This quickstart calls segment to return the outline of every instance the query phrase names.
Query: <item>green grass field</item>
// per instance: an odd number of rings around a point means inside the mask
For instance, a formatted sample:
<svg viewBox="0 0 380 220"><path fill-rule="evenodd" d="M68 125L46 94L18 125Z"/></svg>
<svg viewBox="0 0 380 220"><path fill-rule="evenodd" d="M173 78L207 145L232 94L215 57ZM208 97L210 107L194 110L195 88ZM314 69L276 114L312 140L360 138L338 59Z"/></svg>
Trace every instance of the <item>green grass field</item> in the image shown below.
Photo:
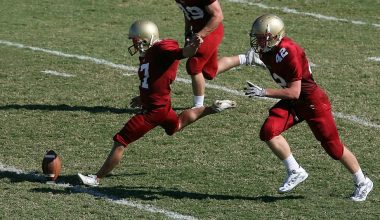
<svg viewBox="0 0 380 220"><path fill-rule="evenodd" d="M289 194L281 195L276 192L285 175L283 165L258 138L260 127L274 101L258 99L252 100L233 93L211 88L207 88L206 103L211 104L213 100L222 98L237 100L238 108L202 119L171 138L160 128L155 129L143 138L129 146L121 163L107 179L97 188L78 186L77 173L95 173L102 164L112 145L112 137L135 112L128 108L129 100L138 94L138 81L136 76L126 76L134 72L126 69L137 65L137 57L130 57L127 50L131 43L127 37L130 24L137 19L149 19L155 21L160 29L161 37L173 38L183 43L183 15L172 0L100 0L12 1L0 0L0 198L0 219L253 219L380 219L380 194L378 188L380 178L379 149L380 63L367 58L380 56L378 41L380 34L380 0L348 1L300 1L290 0L260 1L260 5L250 0L221 0L225 18L225 37L220 49L220 56L234 55L245 51L249 45L248 32L254 19L264 13L275 13L285 20L288 35L304 47L313 66L314 79L329 93L342 141L357 155L363 169L375 183L374 189L365 203L352 203L348 198L353 189L351 176L340 163L333 160L324 152L312 135L306 124L300 124L285 133L299 162L309 173L309 179ZM247 79L264 87L275 87L267 72L257 68L241 67L222 74L209 84L241 92ZM62 172L58 182L72 185L51 185L41 182L41 163L45 151L52 148L62 156ZM178 81L173 84L173 106L179 112L193 104L190 84ZM189 79L182 62L178 75L179 79ZM65 77L47 74L43 71L54 71L75 76Z"/></svg>

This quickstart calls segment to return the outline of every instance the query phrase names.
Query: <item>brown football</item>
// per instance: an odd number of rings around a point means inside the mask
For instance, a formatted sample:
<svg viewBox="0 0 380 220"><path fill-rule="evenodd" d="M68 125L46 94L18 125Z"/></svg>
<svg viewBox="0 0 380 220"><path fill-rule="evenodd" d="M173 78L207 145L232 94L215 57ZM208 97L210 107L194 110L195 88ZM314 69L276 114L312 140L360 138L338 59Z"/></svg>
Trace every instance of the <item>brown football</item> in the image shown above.
<svg viewBox="0 0 380 220"><path fill-rule="evenodd" d="M57 179L60 174L61 170L61 160L59 156L56 152L52 150L48 150L44 156L42 163L42 169L48 181L54 181Z"/></svg>

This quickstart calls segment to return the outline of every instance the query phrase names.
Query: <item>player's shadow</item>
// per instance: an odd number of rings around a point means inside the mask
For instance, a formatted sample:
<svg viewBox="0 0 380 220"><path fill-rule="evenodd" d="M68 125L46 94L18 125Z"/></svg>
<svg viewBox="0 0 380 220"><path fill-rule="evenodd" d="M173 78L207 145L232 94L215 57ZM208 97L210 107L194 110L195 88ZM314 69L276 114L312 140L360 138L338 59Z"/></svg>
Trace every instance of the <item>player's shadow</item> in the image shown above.
<svg viewBox="0 0 380 220"><path fill-rule="evenodd" d="M3 178L9 179L10 183L27 182L42 183L46 183L47 181L44 175L37 172L23 173L16 171L0 171L0 179L5 179ZM43 191L55 194L58 193L66 193L64 194L70 193L69 191L65 192L66 191L61 189L45 188L41 188Z"/></svg>
<svg viewBox="0 0 380 220"><path fill-rule="evenodd" d="M42 175L38 175L37 172L23 173L16 171L0 171L0 179L2 179L6 178L10 180L10 182L14 183L17 182L23 182L25 181L30 182L44 182L46 181L44 176Z"/></svg>
<svg viewBox="0 0 380 220"><path fill-rule="evenodd" d="M57 178L56 182L57 184L64 183L70 184L72 186L80 185L83 183L81 183L77 174L73 174L75 175L61 175ZM142 176L147 174L143 172L138 172L140 173L130 173L110 174L106 175L106 177L114 177L127 176L126 178L134 176Z"/></svg>
<svg viewBox="0 0 380 220"><path fill-rule="evenodd" d="M104 106L72 106L64 104L48 105L50 104L7 104L9 105L0 106L0 110L17 110L21 109L32 110L53 111L84 111L92 113L112 113L119 114L130 113L134 113L138 111L135 109L125 109L112 107Z"/></svg>
<svg viewBox="0 0 380 220"><path fill-rule="evenodd" d="M126 199L156 200L168 197L175 199L183 199L204 200L208 199L221 200L243 200L258 201L266 203L275 202L281 200L285 200L304 199L304 196L296 195L271 195L249 196L233 195L213 194L183 191L176 189L169 189L161 187L128 187L124 186L110 187L100 187L96 188L90 187L90 188L83 186L79 188L80 182L77 175L60 175L55 184L51 184L51 188L48 183L42 187L38 187L31 190L32 192L43 193L61 194L82 193L86 193L98 197L108 198L113 200ZM0 179L7 178L13 183L16 182L29 182L46 183L46 179L42 173L35 172L23 173L16 171L0 171ZM140 175L145 175L145 173L133 173L131 174L120 174L123 175L133 176Z"/></svg>
<svg viewBox="0 0 380 220"><path fill-rule="evenodd" d="M304 199L304 196L296 195L271 195L249 196L233 195L213 194L193 192L188 192L175 189L168 189L161 187L131 187L120 186L116 187L101 187L96 190L100 191L103 194L109 194L118 195L118 197L128 199L155 200L161 199L165 197L169 197L175 199L183 199L204 200L208 199L221 200L239 200L258 201L262 202L267 203L275 202L281 200L285 200Z"/></svg>
<svg viewBox="0 0 380 220"><path fill-rule="evenodd" d="M48 181L43 173L37 171L33 171L28 173L19 172L15 170L15 171L9 170L11 171L0 171L0 179L8 178L11 183L22 182L35 182L44 183L48 182ZM62 175L60 176L59 176L56 182L58 183L62 183L67 182L79 184L79 181L76 175Z"/></svg>
<svg viewBox="0 0 380 220"><path fill-rule="evenodd" d="M88 188L82 185L82 188L80 185L82 184L79 179L77 175L62 175L54 182L50 182L45 179L42 182L47 184L43 186L31 189L32 190L29 191L38 193L61 194L84 193L85 193L96 196L97 197L107 197L107 195L102 195L100 196L98 192L94 189ZM105 177L116 176L137 176L144 175L147 173L130 173L126 174L116 174L118 175L110 174ZM111 195L108 199L113 199Z"/></svg>
<svg viewBox="0 0 380 220"><path fill-rule="evenodd" d="M73 106L65 104L58 104L54 105L44 104L10 104L6 105L0 106L0 110L17 110L21 109L32 110L53 111L84 111L92 113L106 113L123 114L127 113L130 114L134 114L139 112L139 109L131 108L118 108L106 106ZM172 108L175 110L184 110L187 108Z"/></svg>

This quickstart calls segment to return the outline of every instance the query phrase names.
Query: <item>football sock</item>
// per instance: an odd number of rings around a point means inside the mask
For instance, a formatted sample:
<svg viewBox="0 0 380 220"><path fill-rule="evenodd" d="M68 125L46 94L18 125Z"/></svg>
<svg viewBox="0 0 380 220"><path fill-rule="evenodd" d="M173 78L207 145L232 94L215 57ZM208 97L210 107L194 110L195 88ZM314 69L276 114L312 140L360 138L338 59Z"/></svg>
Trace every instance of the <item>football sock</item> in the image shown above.
<svg viewBox="0 0 380 220"><path fill-rule="evenodd" d="M242 65L246 64L247 60L246 59L246 55L244 54L240 54L239 56L238 54L240 65Z"/></svg>
<svg viewBox="0 0 380 220"><path fill-rule="evenodd" d="M365 180L365 177L361 169L359 167L359 170L355 173L353 175L353 179L355 184L357 185Z"/></svg>
<svg viewBox="0 0 380 220"><path fill-rule="evenodd" d="M194 96L193 99L194 107L202 107L204 103L204 96Z"/></svg>
<svg viewBox="0 0 380 220"><path fill-rule="evenodd" d="M298 169L300 166L291 153L290 156L284 160L283 161L284 164L288 172L290 172L290 171Z"/></svg>

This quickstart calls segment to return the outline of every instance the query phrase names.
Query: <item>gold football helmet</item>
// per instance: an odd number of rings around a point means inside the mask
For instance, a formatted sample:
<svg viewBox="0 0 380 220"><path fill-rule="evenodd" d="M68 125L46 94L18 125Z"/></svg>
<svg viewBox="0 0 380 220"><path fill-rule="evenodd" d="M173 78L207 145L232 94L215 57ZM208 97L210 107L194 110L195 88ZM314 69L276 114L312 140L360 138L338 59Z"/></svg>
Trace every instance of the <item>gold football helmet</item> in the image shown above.
<svg viewBox="0 0 380 220"><path fill-rule="evenodd" d="M129 30L128 38L132 40L134 44L127 48L129 52L132 56L138 52L140 52L140 55L143 55L148 48L152 46L155 42L159 40L159 34L157 25L151 21L145 20L139 20L134 22L131 26Z"/></svg>
<svg viewBox="0 0 380 220"><path fill-rule="evenodd" d="M257 52L267 52L269 51L280 42L285 35L285 27L282 19L275 15L271 14L265 14L260 16L253 22L252 27L250 34L250 43L252 48Z"/></svg>

